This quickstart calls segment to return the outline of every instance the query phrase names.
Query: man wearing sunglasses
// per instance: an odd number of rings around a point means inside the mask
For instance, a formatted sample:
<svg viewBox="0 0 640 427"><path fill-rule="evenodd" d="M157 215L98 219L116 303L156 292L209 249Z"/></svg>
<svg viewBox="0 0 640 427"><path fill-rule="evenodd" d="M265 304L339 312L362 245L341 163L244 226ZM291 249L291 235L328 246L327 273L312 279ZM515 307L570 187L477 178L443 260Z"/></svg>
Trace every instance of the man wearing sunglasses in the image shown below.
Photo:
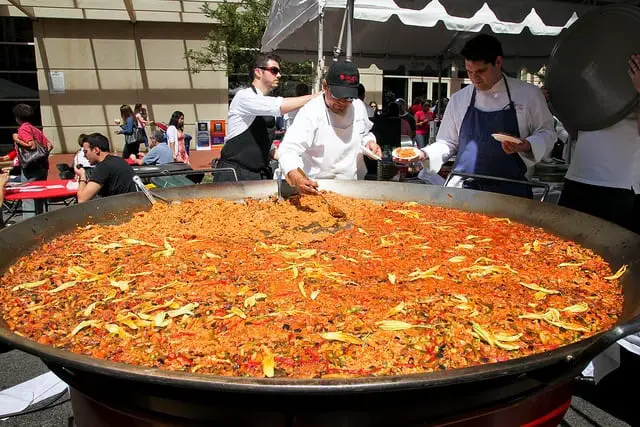
<svg viewBox="0 0 640 427"><path fill-rule="evenodd" d="M279 158L281 171L289 183L305 194L316 194L318 185L315 179L363 179L366 172L363 155L374 156L381 156L381 151L371 130L373 125L369 119L365 104L358 99L359 71L352 62L334 62L329 69L323 84L323 96L312 100L299 111L294 122L287 132L279 148ZM302 169L307 176L301 173L298 168Z"/></svg>
<svg viewBox="0 0 640 427"><path fill-rule="evenodd" d="M236 172L238 180L251 180L270 179L272 175L269 166L269 155L271 144L268 129L275 126L275 117L280 116L301 107L316 95L310 95L288 98L266 96L272 90L278 86L280 74L279 59L275 54L259 54L254 59L249 72L252 83L250 87L237 92L229 107L225 144L220 157L215 166L219 168L233 168ZM214 175L215 182L234 180L233 175L223 173Z"/></svg>

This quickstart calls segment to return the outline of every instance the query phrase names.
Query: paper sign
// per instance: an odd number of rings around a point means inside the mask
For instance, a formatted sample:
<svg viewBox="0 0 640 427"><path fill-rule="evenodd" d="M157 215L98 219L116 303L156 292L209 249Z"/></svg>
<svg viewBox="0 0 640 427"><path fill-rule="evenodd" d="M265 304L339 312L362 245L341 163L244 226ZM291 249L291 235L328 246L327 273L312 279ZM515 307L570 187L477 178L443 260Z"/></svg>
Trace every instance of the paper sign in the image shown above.
<svg viewBox="0 0 640 427"><path fill-rule="evenodd" d="M65 93L65 88L64 73L57 71L52 71L49 73L50 81L50 87L49 89L50 93L58 93L60 94Z"/></svg>
<svg viewBox="0 0 640 427"><path fill-rule="evenodd" d="M20 412L32 405L63 392L68 386L50 371L30 380L4 390L0 394L0 417Z"/></svg>

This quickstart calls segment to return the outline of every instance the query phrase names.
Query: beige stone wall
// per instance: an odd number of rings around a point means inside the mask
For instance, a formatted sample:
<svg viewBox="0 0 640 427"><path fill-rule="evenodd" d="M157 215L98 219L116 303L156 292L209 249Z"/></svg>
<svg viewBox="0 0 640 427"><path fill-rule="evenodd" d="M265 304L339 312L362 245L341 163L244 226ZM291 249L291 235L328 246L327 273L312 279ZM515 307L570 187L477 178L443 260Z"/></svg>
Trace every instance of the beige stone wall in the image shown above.
<svg viewBox="0 0 640 427"><path fill-rule="evenodd" d="M94 21L41 19L33 22L43 127L46 135L54 142L57 152L77 152L77 138L80 133L100 132L108 136L117 152L123 148L124 136L114 134L118 129L113 120L118 118L120 104L146 104L150 119L168 122L172 112L177 109L185 113L185 130L195 136L194 125L197 120L227 119L227 79L225 71L204 71L194 74L187 71L186 50L200 48L212 26L207 24L140 22L136 24L120 21ZM64 72L65 93L50 93L49 88L49 71Z"/></svg>
<svg viewBox="0 0 640 427"><path fill-rule="evenodd" d="M378 105L382 105L383 76L383 71L375 65L372 65L368 68L359 68L361 82L365 87L366 92L365 97L365 103L368 105L371 101L375 101Z"/></svg>

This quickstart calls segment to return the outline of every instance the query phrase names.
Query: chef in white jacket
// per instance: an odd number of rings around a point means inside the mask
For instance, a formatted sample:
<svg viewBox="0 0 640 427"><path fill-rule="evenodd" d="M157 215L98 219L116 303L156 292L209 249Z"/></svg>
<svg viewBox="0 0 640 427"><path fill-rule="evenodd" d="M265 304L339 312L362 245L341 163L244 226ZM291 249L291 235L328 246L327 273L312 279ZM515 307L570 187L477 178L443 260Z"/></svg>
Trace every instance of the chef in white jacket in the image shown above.
<svg viewBox="0 0 640 427"><path fill-rule="evenodd" d="M296 187L304 194L316 194L318 185L315 179L339 179L352 180L365 178L366 170L363 155L367 150L381 157L381 150L374 136L371 132L372 124L368 117L364 103L357 100L359 80L358 68L351 62L340 61L332 63L323 82L323 96L316 97L300 109L293 124L287 131L279 149L280 169L289 184ZM297 169L303 169L307 178Z"/></svg>
<svg viewBox="0 0 640 427"><path fill-rule="evenodd" d="M552 117L541 90L537 87L523 81L507 77L503 73L503 51L500 43L495 37L484 34L475 37L466 44L461 53L465 60L465 67L473 84L468 86L453 94L444 114L435 142L422 149L422 159L428 158L429 162L424 165L434 172L438 172L444 162L457 155L452 171L525 181L526 169L540 161L551 149L557 138ZM463 185L468 188L532 198L531 188L524 185L485 180L476 180ZM516 137L513 141L498 142L493 136L499 132Z"/></svg>

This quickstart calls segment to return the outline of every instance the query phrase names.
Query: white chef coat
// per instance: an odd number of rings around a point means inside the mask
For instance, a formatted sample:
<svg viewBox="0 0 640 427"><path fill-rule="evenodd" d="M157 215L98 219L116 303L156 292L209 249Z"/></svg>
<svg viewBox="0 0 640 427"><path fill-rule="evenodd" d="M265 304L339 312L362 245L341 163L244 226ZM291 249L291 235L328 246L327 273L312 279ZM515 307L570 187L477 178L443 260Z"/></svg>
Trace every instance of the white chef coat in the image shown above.
<svg viewBox="0 0 640 427"><path fill-rule="evenodd" d="M319 96L312 99L300 109L292 125L287 131L279 148L279 156L280 168L285 176L291 171L299 167L312 179L332 178L339 179L362 179L366 173L366 168L361 147L369 141L376 141L375 136L370 132L373 125L369 119L363 103L355 101L348 107L344 115L339 115L330 111L326 105L323 96Z"/></svg>
<svg viewBox="0 0 640 427"><path fill-rule="evenodd" d="M248 129L257 116L271 116L276 117L282 115L280 108L283 102L283 98L266 96L259 90L249 87L238 91L234 97L229 107L227 125L227 133L225 137L225 142L242 133Z"/></svg>
<svg viewBox="0 0 640 427"><path fill-rule="evenodd" d="M638 136L637 118L636 113L632 113L624 119L607 128L595 131L579 131L570 166L566 175L566 179L586 184L614 188L633 189L636 194L640 194L640 143Z"/></svg>
<svg viewBox="0 0 640 427"><path fill-rule="evenodd" d="M535 86L520 80L507 77L511 98L515 105L521 138L527 138L533 150L529 153L519 153L528 168L541 160L552 148L557 139L553 119L541 90ZM444 114L435 142L422 149L428 155L429 161L424 163L430 170L437 172L446 161L456 154L459 143L458 139L463 120L471 101L474 85L469 85L452 95ZM504 80L502 79L487 91L476 90L476 96L475 107L481 111L490 112L502 110L510 103Z"/></svg>

